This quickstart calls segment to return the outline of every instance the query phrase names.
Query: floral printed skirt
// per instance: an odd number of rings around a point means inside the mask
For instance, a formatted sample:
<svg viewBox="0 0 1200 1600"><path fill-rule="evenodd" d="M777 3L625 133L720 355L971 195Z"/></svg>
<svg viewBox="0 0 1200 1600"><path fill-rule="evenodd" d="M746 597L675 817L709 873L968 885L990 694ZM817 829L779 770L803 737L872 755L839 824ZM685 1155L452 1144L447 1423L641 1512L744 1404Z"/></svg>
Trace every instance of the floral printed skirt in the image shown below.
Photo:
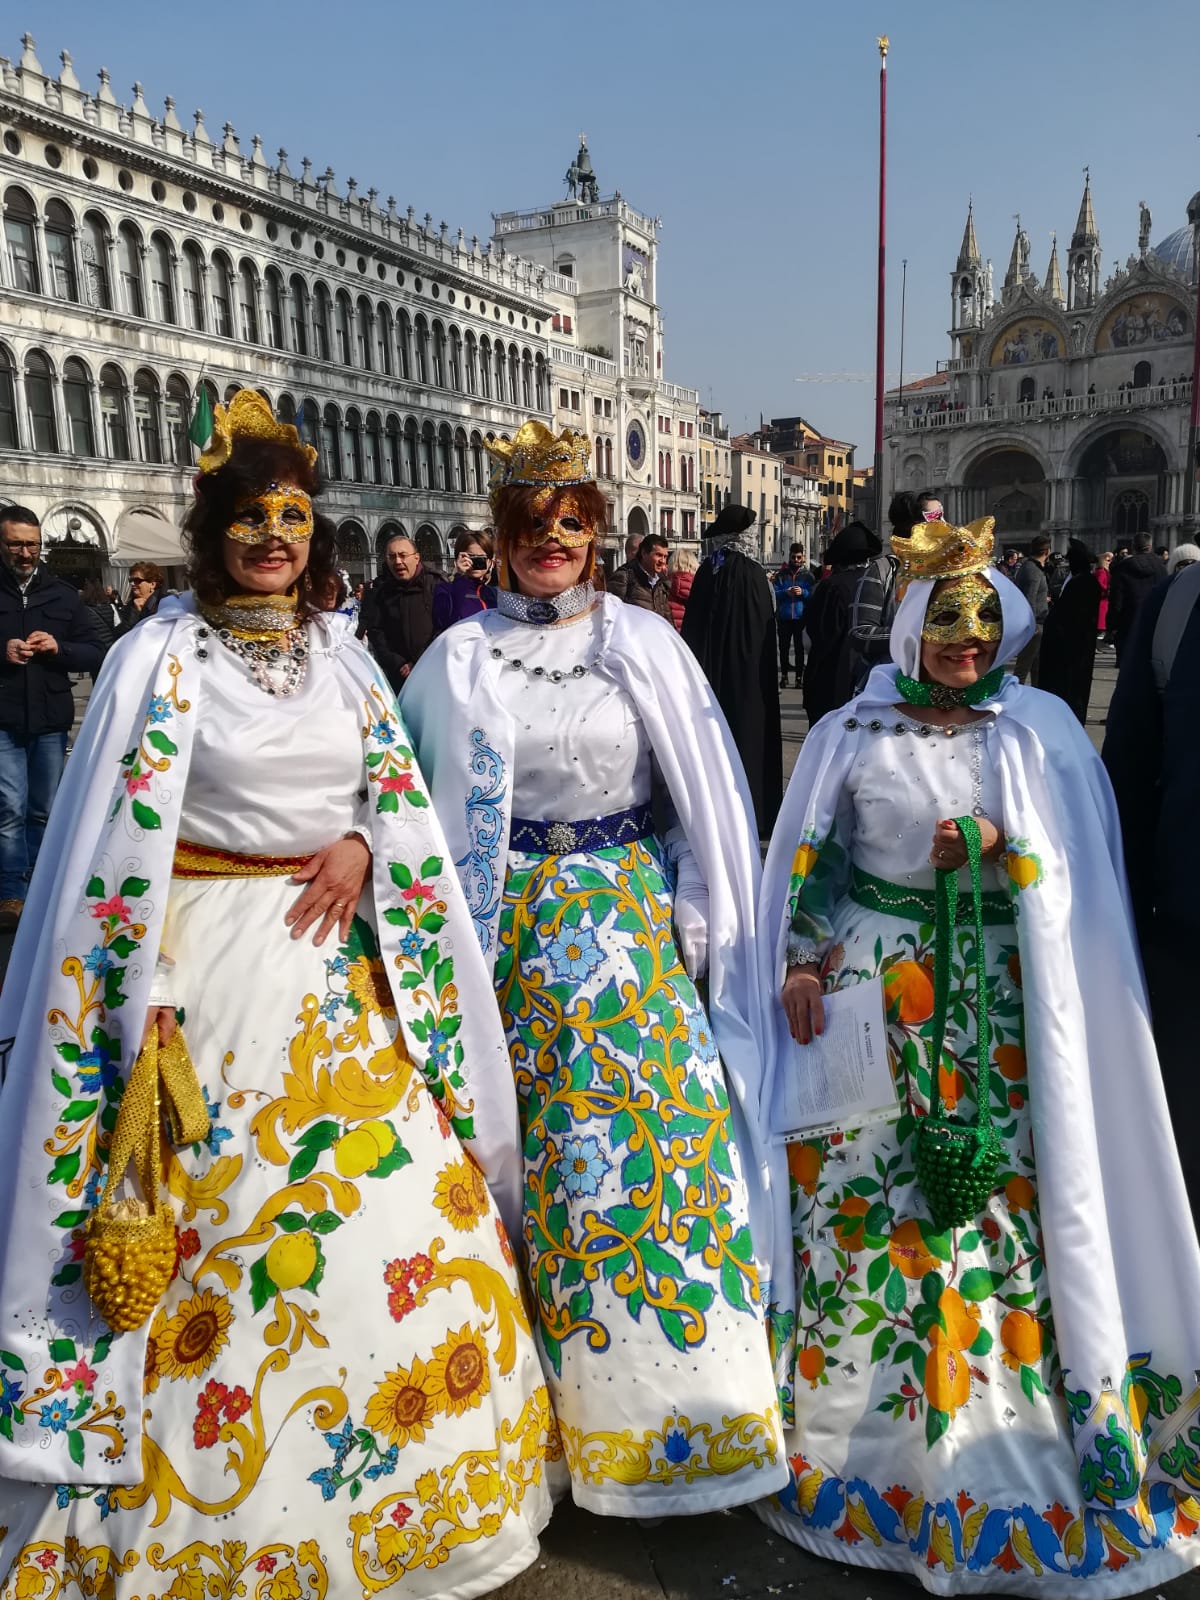
<svg viewBox="0 0 1200 1600"><path fill-rule="evenodd" d="M900 1116L892 1122L789 1147L797 1286L795 1425L786 1433L791 1484L757 1509L775 1531L830 1559L909 1572L934 1593L1078 1594L1126 1596L1163 1583L1200 1561L1200 1505L1156 1482L1135 1511L1085 1508L1055 1338L1042 1240L1024 1045L1020 961L1013 926L985 928L991 1031L990 1107L1004 1150L993 1196L974 1225L940 1233L913 1178L913 1113L929 1106L933 995L933 929L845 901L835 919L838 940L825 965L826 991L882 978ZM972 1118L976 1104L973 932L956 934L941 1090L944 1106ZM1157 1377L1149 1362L1126 1378L1132 1415L1160 1417L1179 1406L1178 1380Z"/></svg>
<svg viewBox="0 0 1200 1600"><path fill-rule="evenodd" d="M543 1462L554 1433L548 1398L504 1231L479 1171L457 1142L419 1072L395 1048L392 1000L368 920L357 918L345 948L291 940L282 919L298 890L282 879L175 882L164 935L191 1050L213 1119L208 1143L172 1152L168 1177L178 1225L178 1272L151 1324L143 1395L125 1410L144 1413L143 1482L133 1487L69 1488L0 1480L0 1598L8 1600L94 1595L110 1600L252 1595L261 1600L349 1600L395 1586L406 1596L466 1597L489 1591L531 1563L550 1507ZM5 1373L7 1403L39 1408L45 1426L70 1426L105 1380L64 1349L53 1372Z"/></svg>
<svg viewBox="0 0 1200 1600"><path fill-rule="evenodd" d="M748 1208L724 1077L703 1006L678 957L671 921L672 887L656 840L565 856L510 855L495 977L517 1085L525 1147L524 1249L538 1317L538 1331L576 1501L600 1513L650 1516L696 1512L749 1501L785 1482L779 1419L747 1218Z"/></svg>

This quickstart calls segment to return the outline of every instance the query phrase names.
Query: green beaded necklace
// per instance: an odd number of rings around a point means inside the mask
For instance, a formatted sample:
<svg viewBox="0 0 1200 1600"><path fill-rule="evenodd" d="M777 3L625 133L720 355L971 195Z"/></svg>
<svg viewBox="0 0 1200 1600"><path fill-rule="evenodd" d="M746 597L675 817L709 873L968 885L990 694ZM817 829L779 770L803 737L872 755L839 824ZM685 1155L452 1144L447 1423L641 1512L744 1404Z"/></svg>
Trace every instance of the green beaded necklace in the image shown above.
<svg viewBox="0 0 1200 1600"><path fill-rule="evenodd" d="M920 706L948 709L960 706L973 706L995 697L1001 686L1004 675L1003 668L996 668L974 684L961 688L914 679L901 672L897 672L896 685L903 699L908 703Z"/></svg>

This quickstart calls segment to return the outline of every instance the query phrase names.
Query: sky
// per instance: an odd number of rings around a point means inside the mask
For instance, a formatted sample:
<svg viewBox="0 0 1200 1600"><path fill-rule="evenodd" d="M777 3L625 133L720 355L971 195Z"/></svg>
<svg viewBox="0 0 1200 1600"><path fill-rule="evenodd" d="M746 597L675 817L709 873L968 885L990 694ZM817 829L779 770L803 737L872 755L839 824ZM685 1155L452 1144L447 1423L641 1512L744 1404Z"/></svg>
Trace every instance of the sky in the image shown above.
<svg viewBox="0 0 1200 1600"><path fill-rule="evenodd" d="M872 453L877 235L879 33L888 32L887 368L893 385L900 369L901 260L907 259L904 376L921 376L948 354L949 282L972 194L981 249L1002 282L1019 213L1040 279L1057 229L1062 268L1089 165L1106 274L1136 247L1139 200L1152 208L1154 243L1184 223L1188 198L1200 188L1200 105L1196 93L1200 6L1192 0L1077 0L1065 6L1034 0L767 0L743 8L721 0L646 0L638 7L359 0L337 8L322 0L207 0L199 7L165 7L160 0L27 0L9 7L0 53L17 59L26 26L47 72L65 47L86 89L106 65L118 98L128 103L137 79L154 113L171 93L185 127L200 106L211 136L230 120L247 150L256 131L269 155L283 145L295 172L303 155L360 185L486 240L493 211L539 206L564 196L562 177L585 131L603 196L617 189L639 211L661 217L658 287L665 328L664 377L694 388L739 431L773 415L802 414L823 431L856 444L863 465Z"/></svg>

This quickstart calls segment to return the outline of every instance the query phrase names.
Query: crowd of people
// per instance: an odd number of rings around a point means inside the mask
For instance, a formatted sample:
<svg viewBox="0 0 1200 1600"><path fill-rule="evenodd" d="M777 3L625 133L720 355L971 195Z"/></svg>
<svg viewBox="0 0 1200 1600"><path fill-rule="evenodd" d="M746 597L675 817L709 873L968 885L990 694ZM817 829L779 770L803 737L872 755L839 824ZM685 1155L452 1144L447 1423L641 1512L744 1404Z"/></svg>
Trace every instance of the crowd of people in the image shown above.
<svg viewBox="0 0 1200 1600"><path fill-rule="evenodd" d="M1187 981L1200 858L1186 843L1199 794L1200 562L1143 585L1137 547L1100 582L1080 545L1054 595L1040 538L1009 576L990 516L958 528L932 492L893 501L889 547L862 523L839 530L815 571L799 545L768 575L741 507L726 507L698 567L649 534L604 583L597 551L607 515L585 436L532 421L493 443L492 532L462 535L449 578L427 571L410 540L391 541L385 574L358 596L340 571L313 450L248 389L217 410L186 524L187 592L144 578L104 660L98 606L47 572L32 518L0 516L0 774L25 808L0 862L19 920L0 1018L0 1594L227 1592L472 1597L521 1573L563 1495L599 1515L649 1519L748 1505L783 1539L835 1561L899 1570L937 1593L1132 1595L1200 1564L1200 1266ZM1103 765L1084 731L1075 651L1106 599L1125 630ZM831 1087L854 1005L891 1072L887 1104L853 1116ZM779 691L800 679L811 726L784 792ZM73 672L99 675L64 772ZM796 1083L813 1089L808 1115L782 1112Z"/></svg>

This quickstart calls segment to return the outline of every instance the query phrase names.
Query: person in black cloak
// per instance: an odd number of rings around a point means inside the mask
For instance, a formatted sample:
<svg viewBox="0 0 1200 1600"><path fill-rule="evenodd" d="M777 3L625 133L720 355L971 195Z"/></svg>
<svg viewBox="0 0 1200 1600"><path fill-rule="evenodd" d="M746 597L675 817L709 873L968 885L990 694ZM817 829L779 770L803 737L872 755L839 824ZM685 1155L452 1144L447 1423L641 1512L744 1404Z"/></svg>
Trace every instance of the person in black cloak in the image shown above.
<svg viewBox="0 0 1200 1600"><path fill-rule="evenodd" d="M730 503L718 514L709 536L721 543L696 572L680 631L707 676L727 720L746 771L760 837L770 836L782 797L782 744L773 597L769 578L757 558L757 545L744 537L756 518L749 507Z"/></svg>
<svg viewBox="0 0 1200 1600"><path fill-rule="evenodd" d="M1038 687L1059 696L1069 705L1081 724L1086 724L1094 666L1099 605L1103 596L1101 586L1094 573L1094 556L1080 540L1072 539L1068 544L1067 560L1069 574L1045 622L1041 652Z"/></svg>
<svg viewBox="0 0 1200 1600"><path fill-rule="evenodd" d="M832 571L816 588L806 610L805 619L810 645L804 677L803 697L810 728L830 711L846 703L856 693L855 674L858 657L850 635L851 607L867 564L882 554L882 541L865 523L851 522L834 537L825 554Z"/></svg>

